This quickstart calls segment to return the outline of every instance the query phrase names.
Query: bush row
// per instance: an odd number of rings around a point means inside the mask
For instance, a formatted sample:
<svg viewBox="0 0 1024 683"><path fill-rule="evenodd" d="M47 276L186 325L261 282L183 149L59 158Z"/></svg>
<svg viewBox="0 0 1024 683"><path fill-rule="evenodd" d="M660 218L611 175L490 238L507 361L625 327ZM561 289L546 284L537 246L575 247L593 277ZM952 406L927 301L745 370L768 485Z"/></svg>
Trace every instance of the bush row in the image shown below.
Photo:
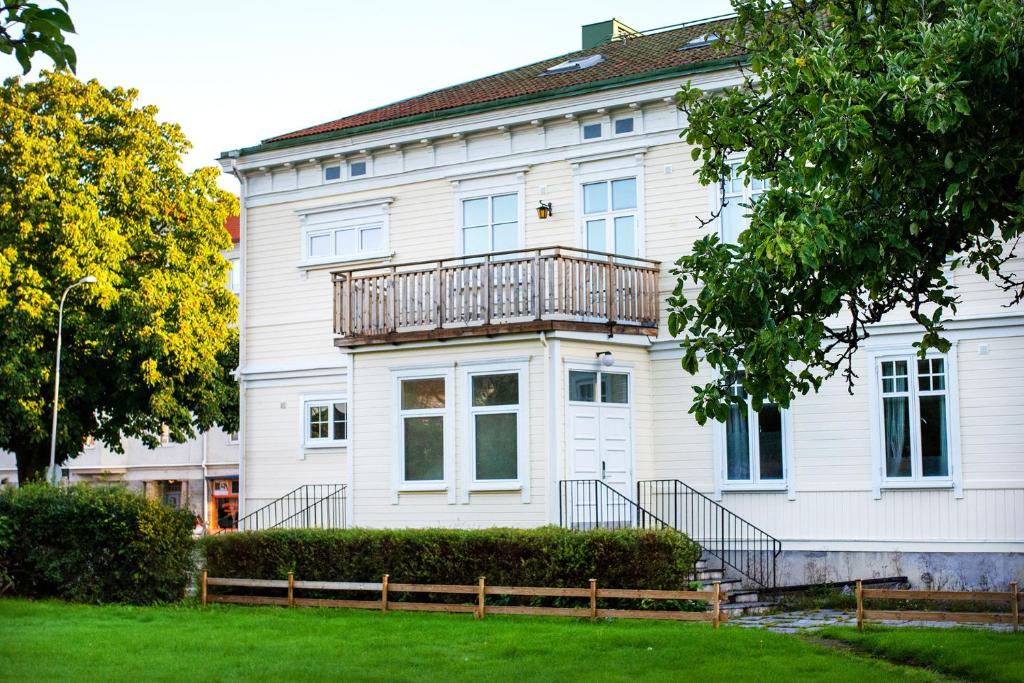
<svg viewBox="0 0 1024 683"><path fill-rule="evenodd" d="M141 604L181 600L194 564L192 531L195 516L187 510L173 509L119 487L79 485L63 488L40 484L27 484L0 492L0 526L5 532L0 548L0 566L9 576L13 594L29 597L52 597L81 602L115 602Z"/></svg>

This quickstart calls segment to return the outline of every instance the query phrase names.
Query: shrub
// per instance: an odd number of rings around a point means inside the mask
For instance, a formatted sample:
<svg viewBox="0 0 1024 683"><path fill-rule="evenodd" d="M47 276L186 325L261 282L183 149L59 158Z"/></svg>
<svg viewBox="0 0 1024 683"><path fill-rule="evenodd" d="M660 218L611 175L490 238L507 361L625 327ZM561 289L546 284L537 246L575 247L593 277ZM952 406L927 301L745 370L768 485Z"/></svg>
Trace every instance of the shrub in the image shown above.
<svg viewBox="0 0 1024 683"><path fill-rule="evenodd" d="M226 534L203 539L201 547L210 576L275 579L286 578L289 571L302 580L374 582L387 572L392 583L474 584L481 575L492 585L585 587L593 577L604 587L668 589L687 589L700 551L696 544L675 531L609 530L571 531L552 526L528 530L501 528L474 530L434 529L275 530Z"/></svg>
<svg viewBox="0 0 1024 683"><path fill-rule="evenodd" d="M5 565L12 581L14 594L30 597L56 597L71 601L98 603L109 602L144 604L182 599L193 564L193 514L185 510L173 509L118 487L79 485L61 488L40 484L30 484L0 492L0 518L6 518L10 531L0 566Z"/></svg>

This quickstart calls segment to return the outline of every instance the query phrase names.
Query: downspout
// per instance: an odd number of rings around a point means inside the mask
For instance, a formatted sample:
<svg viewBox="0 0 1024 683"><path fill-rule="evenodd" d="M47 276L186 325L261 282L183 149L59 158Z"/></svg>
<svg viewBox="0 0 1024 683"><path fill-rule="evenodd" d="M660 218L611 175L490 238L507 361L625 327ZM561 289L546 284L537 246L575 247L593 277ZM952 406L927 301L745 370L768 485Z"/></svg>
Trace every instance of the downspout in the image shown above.
<svg viewBox="0 0 1024 683"><path fill-rule="evenodd" d="M548 341L547 332L543 332L540 339L545 351L545 365L548 376L548 394L549 408L547 412L549 417L548 430L549 445L548 480L549 484L548 495L548 522L554 524L559 524L559 481L561 477L561 452L560 428L561 422L560 379L560 357L559 340L556 338Z"/></svg>
<svg viewBox="0 0 1024 683"><path fill-rule="evenodd" d="M208 452L208 431L202 432L202 459L203 489L203 497L201 505L201 516L205 528L208 524L208 516L207 512L208 500Z"/></svg>
<svg viewBox="0 0 1024 683"><path fill-rule="evenodd" d="M237 169L237 158L232 160L231 172L240 183L239 204L239 266L241 270L238 318L239 342L239 366L236 371L239 388L239 423L238 456L239 496L238 519L242 519L247 513L247 504L245 484L245 459L247 435L246 430L246 389L243 371L246 357L246 335L245 330L247 275L247 211L246 207L247 189L247 178Z"/></svg>

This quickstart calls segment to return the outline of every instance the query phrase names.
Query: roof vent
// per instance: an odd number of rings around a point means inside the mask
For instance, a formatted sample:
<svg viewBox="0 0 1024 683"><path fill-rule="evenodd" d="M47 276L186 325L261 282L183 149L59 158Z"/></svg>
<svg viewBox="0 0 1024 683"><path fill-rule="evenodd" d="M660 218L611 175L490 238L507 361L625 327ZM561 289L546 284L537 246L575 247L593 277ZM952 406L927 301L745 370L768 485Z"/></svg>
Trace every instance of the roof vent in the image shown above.
<svg viewBox="0 0 1024 683"><path fill-rule="evenodd" d="M678 50L681 51L705 47L719 40L721 38L715 33L709 33L707 34L698 36L692 39Z"/></svg>
<svg viewBox="0 0 1024 683"><path fill-rule="evenodd" d="M595 54L577 59L564 61L545 70L542 75L551 75L582 70L598 64L606 60L602 54Z"/></svg>

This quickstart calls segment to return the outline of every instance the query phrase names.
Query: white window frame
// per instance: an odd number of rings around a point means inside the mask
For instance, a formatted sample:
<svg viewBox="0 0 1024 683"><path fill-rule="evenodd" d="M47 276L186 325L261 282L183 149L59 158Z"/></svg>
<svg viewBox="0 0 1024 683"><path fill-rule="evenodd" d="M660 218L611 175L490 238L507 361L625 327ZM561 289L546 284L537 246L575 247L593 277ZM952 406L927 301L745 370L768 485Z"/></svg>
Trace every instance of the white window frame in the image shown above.
<svg viewBox="0 0 1024 683"><path fill-rule="evenodd" d="M460 410L460 431L462 443L466 444L462 475L466 483L461 496L461 503L470 503L470 492L503 492L520 491L523 504L530 502L529 439L529 426L530 414L529 403L528 360L461 366L459 386L464 388L464 410ZM481 414L504 414L515 413L517 417L517 475L516 479L496 480L480 480L476 478L475 416ZM514 374L518 376L519 403L515 405L477 407L472 405L472 381L475 376Z"/></svg>
<svg viewBox="0 0 1024 683"><path fill-rule="evenodd" d="M636 111L631 111L630 113L617 115L613 114L610 118L609 133L609 137L614 138L621 138L636 135L640 133L640 128L641 118ZM618 120L632 119L633 123L633 130L627 132L621 133L616 132L615 125Z"/></svg>
<svg viewBox="0 0 1024 683"><path fill-rule="evenodd" d="M788 499L795 500L795 489L793 476L794 466L793 460L794 444L791 409L779 408L781 417L783 458L783 478L776 480L759 480L759 447L758 434L759 414L747 400L749 434L749 450L751 478L747 480L729 480L728 475L727 426L725 422L713 421L714 494L716 500L721 500L723 493L744 492L786 492Z"/></svg>
<svg viewBox="0 0 1024 683"><path fill-rule="evenodd" d="M349 180L359 180L371 177L373 173L372 157L368 156L360 156L347 159L344 164L344 171L343 176ZM366 164L366 170L364 174L360 175L352 175L351 169L353 164L362 162Z"/></svg>
<svg viewBox="0 0 1024 683"><path fill-rule="evenodd" d="M345 180L347 164L339 159L338 161L322 165L321 170L321 178L323 183L328 184L342 182ZM339 178L329 179L326 177L327 171L332 168L339 168Z"/></svg>
<svg viewBox="0 0 1024 683"><path fill-rule="evenodd" d="M297 210L302 227L301 234L302 243L300 268L316 267L384 259L390 257L390 208L393 198L386 198ZM341 255L336 253L336 232L355 229L358 249L353 254ZM309 252L312 237L330 235L332 246L331 253L326 256L312 257ZM365 251L361 246L363 229L381 228L381 247Z"/></svg>
<svg viewBox="0 0 1024 683"><path fill-rule="evenodd" d="M627 175L606 180L595 180L582 183L580 187L581 194L585 194L583 190L584 186L604 183L607 187L607 211L600 213L582 214L582 235L583 245L587 244L587 223L596 220L605 220L605 239L606 247L604 251L611 253L617 253L615 242L615 219L630 216L634 218L634 249L637 255L640 256L639 237L639 208L640 204L639 187L639 177ZM637 191L637 205L630 209L620 209L616 210L612 208L612 183L623 180L634 180ZM582 207L585 209L585 199ZM589 245L583 248L590 249Z"/></svg>
<svg viewBox="0 0 1024 683"><path fill-rule="evenodd" d="M454 409L456 397L454 392L455 376L454 365L440 367L408 368L392 370L392 395L393 399L392 418L393 455L392 462L392 504L398 504L400 493L429 492L446 492L449 505L455 503ZM405 467L404 436L404 417L442 416L443 420L443 479L428 481L406 481L404 477ZM445 407L441 409L403 410L401 406L401 390L403 381L413 379L424 379L439 378L444 379L445 393Z"/></svg>
<svg viewBox="0 0 1024 683"><path fill-rule="evenodd" d="M581 119L579 122L579 139L581 144L591 143L611 138L612 125L609 117L604 116L597 118ZM592 125L601 125L601 133L598 137L588 138L585 137L585 128Z"/></svg>
<svg viewBox="0 0 1024 683"><path fill-rule="evenodd" d="M927 359L939 358L944 359L948 458L948 476L923 476L920 448L919 417L919 391L917 368L918 353L909 345L873 349L867 353L871 428L873 496L880 499L883 490L952 489L956 498L963 497L960 437L959 385L957 363L957 344L955 340L947 354L931 351L926 354ZM885 437L881 367L882 361L907 360L910 404L911 451L912 477L887 477L885 467ZM941 392L926 392L935 395Z"/></svg>
<svg viewBox="0 0 1024 683"><path fill-rule="evenodd" d="M517 245L514 249L522 249L524 240L522 196L516 189L505 192L489 192L484 194L463 196L458 199L458 221L459 225L457 254L466 255L464 235L466 227L465 223L464 202L482 199L487 200L487 209L488 217L485 225L488 229L488 248L483 252L472 252L476 253L491 253L495 251L493 240L493 230L495 224L493 220L493 198L507 196L514 196L516 208L516 233Z"/></svg>
<svg viewBox="0 0 1024 683"><path fill-rule="evenodd" d="M745 204L752 207L756 195L760 195L770 187L768 181L762 181L763 187L759 189L754 189L753 178L749 184L744 184L740 192L734 192L730 189L723 190L722 181L711 186L710 206L712 213L720 212L716 220L719 239L724 243L735 243L726 241L725 228L722 214L724 201L735 205ZM743 163L746 158L746 153L739 153L728 156L726 164L733 168ZM749 218L743 217L744 224L737 236L749 227ZM740 206L745 213L751 209Z"/></svg>
<svg viewBox="0 0 1024 683"><path fill-rule="evenodd" d="M227 259L229 263L228 282L228 289L237 296L241 291L241 261L240 257L232 257Z"/></svg>
<svg viewBox="0 0 1024 683"><path fill-rule="evenodd" d="M577 246L582 249L587 249L586 222L596 218L632 214L635 218L634 238L637 258L644 258L646 253L645 215L644 152L635 150L628 150L610 156L602 155L576 161L572 161L574 169L574 207L577 218L576 236ZM609 182L634 177L636 181L637 205L635 209L613 212L609 202L609 211L602 214L584 214L584 185L599 182ZM606 224L606 238L610 229L614 241L614 229ZM614 252L614 242L612 242L610 251Z"/></svg>
<svg viewBox="0 0 1024 683"><path fill-rule="evenodd" d="M302 444L304 449L319 449L347 447L350 427L349 408L347 398L338 394L330 394L328 395L308 395L303 397L302 406ZM314 407L328 407L328 421L329 437L314 439L310 437L310 410ZM343 404L345 408L345 415L346 439L334 439L334 424L332 410L335 404Z"/></svg>
<svg viewBox="0 0 1024 683"><path fill-rule="evenodd" d="M525 205L525 172L520 171L511 173L504 172L471 177L455 178L451 180L453 188L453 208L455 219L453 243L454 254L465 255L463 248L463 231L464 227L463 201L512 194L517 194L517 205L518 248L525 248L525 220L526 216ZM493 246L493 233L489 238L489 243Z"/></svg>

